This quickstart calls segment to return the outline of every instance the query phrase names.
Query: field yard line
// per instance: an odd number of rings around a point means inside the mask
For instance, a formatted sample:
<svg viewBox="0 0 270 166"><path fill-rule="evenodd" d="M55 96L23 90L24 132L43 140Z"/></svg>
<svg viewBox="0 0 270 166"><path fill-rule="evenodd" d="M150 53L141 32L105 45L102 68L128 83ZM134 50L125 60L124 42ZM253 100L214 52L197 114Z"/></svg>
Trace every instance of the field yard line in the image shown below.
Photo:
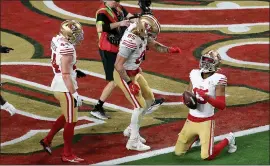
<svg viewBox="0 0 270 166"><path fill-rule="evenodd" d="M245 61L232 58L228 56L227 52L231 49L235 47L244 46L242 45L247 45L264 44L269 44L269 41L256 41L254 42L244 42L232 44L223 46L223 47L218 48L218 50L217 50L219 53L222 59L223 60L228 61L234 63L248 65L253 65L269 67L269 63L265 63L253 62Z"/></svg>
<svg viewBox="0 0 270 166"><path fill-rule="evenodd" d="M152 10L164 10L183 11L200 10L206 10L204 11L211 10L233 10L250 9L266 9L270 7L268 6L240 6L236 8L228 7L224 8L226 7L210 7L204 6L206 7L151 7ZM121 2L121 5L127 7L139 8L140 7L136 4L137 5L132 4L128 4L128 3Z"/></svg>
<svg viewBox="0 0 270 166"><path fill-rule="evenodd" d="M50 67L51 65L50 63L46 63L34 62L1 62L2 67L4 65L33 65L42 66L46 66ZM182 96L182 93L180 93L168 92L155 89L152 89L153 92L157 94L172 96ZM89 75L93 76L98 78L105 79L105 75L89 71L81 69L79 69Z"/></svg>
<svg viewBox="0 0 270 166"><path fill-rule="evenodd" d="M269 22L262 22L258 23L250 23L234 24L220 24L214 25L216 24L210 25L182 25L166 24L161 24L161 28L223 28L233 26L239 26L243 27L258 26L263 25L268 26L269 24Z"/></svg>
<svg viewBox="0 0 270 166"><path fill-rule="evenodd" d="M136 155L128 156L120 158L107 161L105 161L93 164L94 165L112 165L121 164L132 161L138 160L155 156L159 155L164 154L170 153L174 151L174 146L171 146L171 147L150 151L143 153L138 154ZM248 135L261 132L268 131L269 131L269 125L264 125L266 126L262 126L245 130L241 131L234 132L235 137L239 137ZM217 136L214 138L215 142L217 141L224 140L222 139L226 138L227 134L225 134L223 135ZM200 145L195 145L198 146ZM196 146L191 146L194 147Z"/></svg>
<svg viewBox="0 0 270 166"><path fill-rule="evenodd" d="M12 140L1 143L1 147L7 146L8 145L12 145L20 142L30 138L39 133L49 132L49 129L42 129L38 130L31 130L29 131L25 134L19 137ZM95 122L93 123L89 123L75 126L75 130L89 127L101 124L106 123L105 121L94 118L91 118L86 116L82 116L77 118L79 119L77 120L86 120L90 122ZM16 114L18 114L35 119L47 121L54 121L57 120L53 118L49 118L40 116L34 114L19 110L16 110ZM59 130L62 131L63 131L63 129Z"/></svg>
<svg viewBox="0 0 270 166"><path fill-rule="evenodd" d="M25 80L18 78L10 76L3 74L1 74L1 78L7 79L20 83L33 86L34 87L45 90L50 91L51 91L51 88L48 86L47 86L37 83L30 81ZM124 112L131 113L132 113L132 110L127 108L116 105L115 104L105 103L104 106L107 107L115 109L118 109ZM87 96L82 96L82 99L86 101L88 101L92 103L97 103L98 100L86 97Z"/></svg>
<svg viewBox="0 0 270 166"><path fill-rule="evenodd" d="M176 24L169 25L165 24L161 24L161 27L166 28L172 27L175 28L217 28L233 26L248 26L265 25L269 25L269 22L264 22L266 23L257 23L239 24L234 24L216 25L174 25ZM47 7L56 12L64 15L81 19L89 21L94 21L97 19L90 17L88 17L73 13L65 10L57 6L52 2L54 1L43 1L43 2ZM232 8L230 8L187 8L159 8L151 7L151 9L164 10L228 10ZM266 8L270 8L267 6L249 6L245 7L233 8L234 9L253 9ZM134 7L138 8L139 6L138 5L134 5L126 4L123 3L123 5Z"/></svg>

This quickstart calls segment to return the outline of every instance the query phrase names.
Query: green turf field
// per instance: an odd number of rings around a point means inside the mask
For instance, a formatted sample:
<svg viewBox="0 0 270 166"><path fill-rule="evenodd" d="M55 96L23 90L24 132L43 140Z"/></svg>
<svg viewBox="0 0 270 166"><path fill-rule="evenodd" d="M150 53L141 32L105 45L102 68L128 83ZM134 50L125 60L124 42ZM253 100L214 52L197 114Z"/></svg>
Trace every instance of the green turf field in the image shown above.
<svg viewBox="0 0 270 166"><path fill-rule="evenodd" d="M265 132L250 135L236 138L238 149L235 153L229 154L226 149L215 159L211 161L207 161L201 160L200 155L200 147L193 148L185 155L180 157L173 154L175 153L170 153L149 158L126 163L124 164L133 165L142 165L140 164L147 165L206 165L210 164L219 165L233 165L231 164L239 165L269 165L269 131Z"/></svg>

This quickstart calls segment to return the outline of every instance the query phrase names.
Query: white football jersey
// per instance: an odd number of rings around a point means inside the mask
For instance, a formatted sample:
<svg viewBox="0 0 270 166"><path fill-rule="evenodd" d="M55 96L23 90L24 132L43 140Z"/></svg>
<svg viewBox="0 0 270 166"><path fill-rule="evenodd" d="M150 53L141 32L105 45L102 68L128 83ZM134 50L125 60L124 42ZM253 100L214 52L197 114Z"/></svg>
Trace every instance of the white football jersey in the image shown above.
<svg viewBox="0 0 270 166"><path fill-rule="evenodd" d="M216 86L219 85L227 85L227 79L225 75L217 73L215 73L211 76L205 79L202 78L201 73L199 69L195 69L190 72L190 80L193 86L193 93L197 95L196 96L198 100L198 104L196 109L190 109L189 113L193 116L196 117L201 117L205 118L206 117L210 117L214 115L214 107L210 104L209 103L204 101L204 99L199 96L196 92L196 89L201 89L205 91L208 95L215 98L216 97L215 94Z"/></svg>
<svg viewBox="0 0 270 166"><path fill-rule="evenodd" d="M121 40L119 47L119 55L124 57L127 58L127 59L123 66L127 70L134 70L138 69L145 55L146 48L147 44L147 39L142 39L138 36L132 33L131 31L136 25L136 23L132 23L125 32Z"/></svg>
<svg viewBox="0 0 270 166"><path fill-rule="evenodd" d="M64 37L60 35L57 35L55 38L54 36L51 42L51 48L52 52L51 57L51 62L53 70L53 71L55 75L51 84L51 87L52 91L65 92L69 92L66 86L62 77L61 66L61 60L62 56L73 56L73 60L71 66L70 74L72 79L73 84L75 89L79 89L78 88L76 80L76 70L75 72L76 66L75 67L76 61L76 51L74 46L70 43L65 40L64 41Z"/></svg>

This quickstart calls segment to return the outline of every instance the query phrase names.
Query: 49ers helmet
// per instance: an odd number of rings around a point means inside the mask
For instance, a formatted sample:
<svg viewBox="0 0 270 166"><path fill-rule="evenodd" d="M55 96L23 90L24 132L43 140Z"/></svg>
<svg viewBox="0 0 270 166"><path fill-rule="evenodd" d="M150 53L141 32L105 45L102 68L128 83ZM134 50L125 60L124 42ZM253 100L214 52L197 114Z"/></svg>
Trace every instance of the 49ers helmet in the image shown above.
<svg viewBox="0 0 270 166"><path fill-rule="evenodd" d="M158 34L160 33L161 29L160 24L156 18L152 15L143 15L139 18L138 22L137 29L141 37L147 37L151 38L156 39Z"/></svg>
<svg viewBox="0 0 270 166"><path fill-rule="evenodd" d="M82 27L82 26L78 21L74 20L67 20L63 22L62 21L60 28L60 34L62 34L71 44L76 45L80 44L81 42L84 38L84 33Z"/></svg>
<svg viewBox="0 0 270 166"><path fill-rule="evenodd" d="M201 56L200 63L199 67L200 67L201 72L206 73L212 72L216 72L217 71L220 64L221 58L218 52L213 50L211 50Z"/></svg>

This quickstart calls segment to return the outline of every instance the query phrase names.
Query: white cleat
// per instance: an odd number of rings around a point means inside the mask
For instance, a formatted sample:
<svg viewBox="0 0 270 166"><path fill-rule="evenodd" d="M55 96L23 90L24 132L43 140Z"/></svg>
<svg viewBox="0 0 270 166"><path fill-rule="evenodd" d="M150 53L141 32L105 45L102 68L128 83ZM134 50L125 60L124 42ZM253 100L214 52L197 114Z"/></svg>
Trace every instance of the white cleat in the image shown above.
<svg viewBox="0 0 270 166"><path fill-rule="evenodd" d="M151 150L150 146L148 146L144 144L140 141L139 142L139 137L138 137L134 139L129 139L126 145L126 148L129 150L145 151L149 150L150 148Z"/></svg>
<svg viewBox="0 0 270 166"><path fill-rule="evenodd" d="M131 127L128 126L124 131L123 134L125 137L130 137L131 133ZM139 135L139 138L140 142L145 143L146 143L146 140L142 137Z"/></svg>
<svg viewBox="0 0 270 166"><path fill-rule="evenodd" d="M8 111L12 117L16 112L16 111L15 107L11 104L7 102L3 105L1 105L1 109Z"/></svg>
<svg viewBox="0 0 270 166"><path fill-rule="evenodd" d="M231 131L228 136L226 138L229 142L228 148L228 152L231 153L232 153L236 152L237 148L237 147L234 135Z"/></svg>

